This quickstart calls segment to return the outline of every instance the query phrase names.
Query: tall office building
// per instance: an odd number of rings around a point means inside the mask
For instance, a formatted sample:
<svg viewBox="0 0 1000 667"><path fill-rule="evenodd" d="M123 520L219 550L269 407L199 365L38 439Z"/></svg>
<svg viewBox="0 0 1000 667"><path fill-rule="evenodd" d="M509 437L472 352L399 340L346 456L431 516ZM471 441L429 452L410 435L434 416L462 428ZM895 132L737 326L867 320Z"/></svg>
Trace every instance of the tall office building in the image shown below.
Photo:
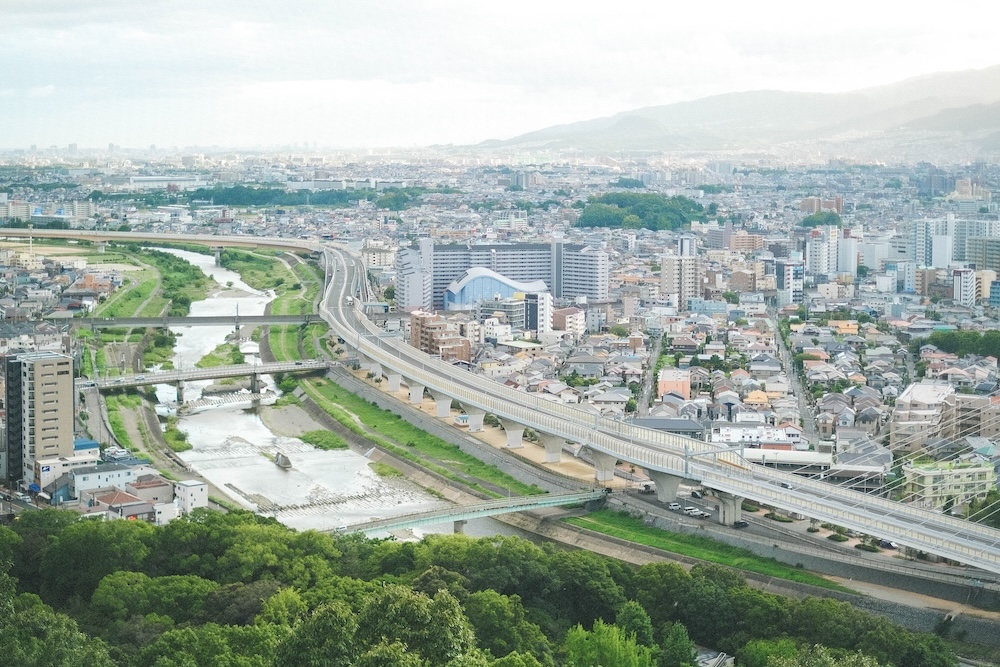
<svg viewBox="0 0 1000 667"><path fill-rule="evenodd" d="M8 485L14 486L19 482L26 488L35 482L34 463L36 459L74 456L74 403L75 395L71 357L51 352L32 352L8 355L4 362L6 413L5 452L4 471Z"/></svg>
<svg viewBox="0 0 1000 667"><path fill-rule="evenodd" d="M505 245L434 244L430 239L421 239L418 247L402 250L397 255L397 304L400 310L430 309L444 310L444 292L471 267L485 267L511 280L523 282L544 281L555 298L573 298L581 296L602 301L608 297L610 269L609 255L602 250L583 245L567 244L558 239L549 244L526 243Z"/></svg>

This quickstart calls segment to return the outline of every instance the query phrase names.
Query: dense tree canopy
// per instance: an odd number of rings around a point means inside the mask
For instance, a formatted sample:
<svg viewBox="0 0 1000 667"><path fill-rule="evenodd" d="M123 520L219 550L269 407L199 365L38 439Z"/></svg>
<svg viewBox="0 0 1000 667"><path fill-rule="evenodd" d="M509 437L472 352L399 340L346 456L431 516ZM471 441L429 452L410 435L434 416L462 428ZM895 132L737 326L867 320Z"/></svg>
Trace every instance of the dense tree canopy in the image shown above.
<svg viewBox="0 0 1000 667"><path fill-rule="evenodd" d="M951 667L956 662L937 636L916 634L838 601L808 598L799 602L750 588L739 574L717 566L696 566L690 571L663 562L632 568L585 551L569 551L512 537L431 536L418 543L293 531L272 520L241 511L227 514L200 511L162 527L127 521L94 522L52 509L25 514L10 528L0 527L0 647L6 662L21 667L61 666L190 667L205 665L256 667L339 665L346 667L536 667L608 665L689 665L692 641L738 655L749 665L768 667L767 654L789 660L788 665L825 665L829 655L862 666L892 663L909 667Z"/></svg>
<svg viewBox="0 0 1000 667"><path fill-rule="evenodd" d="M623 192L613 192L591 199L580 216L579 225L584 227L641 228L653 230L674 230L689 226L692 220L705 220L703 205L683 196L667 197L658 194Z"/></svg>
<svg viewBox="0 0 1000 667"><path fill-rule="evenodd" d="M992 356L1000 358L1000 331L988 331L984 333L965 330L961 331L934 331L928 338L915 340L911 347L913 352L918 352L920 347L926 344L931 344L945 352L956 354L960 357L972 354L983 356Z"/></svg>
<svg viewBox="0 0 1000 667"><path fill-rule="evenodd" d="M829 211L823 211L806 216L799 224L804 227L831 226L842 226L842 220L840 215L835 212Z"/></svg>

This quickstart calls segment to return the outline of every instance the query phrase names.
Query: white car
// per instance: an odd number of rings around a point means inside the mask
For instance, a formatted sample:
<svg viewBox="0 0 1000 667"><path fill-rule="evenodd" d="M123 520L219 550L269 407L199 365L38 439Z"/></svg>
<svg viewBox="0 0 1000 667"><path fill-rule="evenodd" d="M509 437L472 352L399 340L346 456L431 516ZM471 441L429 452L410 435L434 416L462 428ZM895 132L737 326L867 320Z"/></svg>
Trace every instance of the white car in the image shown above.
<svg viewBox="0 0 1000 667"><path fill-rule="evenodd" d="M682 507L679 503L675 502L673 502L668 505L668 509L674 511L679 511L683 508Z"/></svg>
<svg viewBox="0 0 1000 667"><path fill-rule="evenodd" d="M684 513L691 516L695 516L699 514L701 510L692 506L684 507Z"/></svg>

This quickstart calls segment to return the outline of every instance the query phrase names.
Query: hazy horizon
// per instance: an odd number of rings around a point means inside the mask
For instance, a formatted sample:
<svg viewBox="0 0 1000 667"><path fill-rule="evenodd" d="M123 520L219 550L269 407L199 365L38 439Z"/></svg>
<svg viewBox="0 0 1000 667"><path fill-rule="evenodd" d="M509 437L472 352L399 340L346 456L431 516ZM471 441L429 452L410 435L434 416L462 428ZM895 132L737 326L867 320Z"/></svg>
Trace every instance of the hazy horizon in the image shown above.
<svg viewBox="0 0 1000 667"><path fill-rule="evenodd" d="M499 7L445 0L415 4L387 1L332 3L298 1L285 8L262 2L103 2L97 5L57 0L29 3L1 0L7 25L1 49L7 66L0 88L0 148L78 144L80 148L170 146L276 147L295 143L326 148L395 147L477 143L638 108L696 99L721 93L766 89L812 92L845 92L938 72L985 68L998 63L988 15L996 11L991 4L976 1L963 6L964 21L946 21L935 15L901 15L895 8L857 2L840 3L835 14L795 3L775 2L764 8L733 2L714 3L710 11L656 6L625 14L586 4L512 2Z"/></svg>

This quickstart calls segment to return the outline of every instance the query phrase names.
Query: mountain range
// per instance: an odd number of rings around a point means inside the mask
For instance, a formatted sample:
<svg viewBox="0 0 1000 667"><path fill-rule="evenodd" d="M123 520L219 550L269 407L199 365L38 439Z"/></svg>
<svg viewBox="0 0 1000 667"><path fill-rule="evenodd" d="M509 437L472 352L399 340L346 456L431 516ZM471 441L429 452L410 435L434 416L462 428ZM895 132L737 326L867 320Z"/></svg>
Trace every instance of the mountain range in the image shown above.
<svg viewBox="0 0 1000 667"><path fill-rule="evenodd" d="M765 90L727 93L689 101L622 112L612 116L545 128L505 140L484 142L483 147L554 150L571 149L598 151L754 151L771 152L817 145L847 151L869 148L884 153L903 153L923 160L939 153L965 152L972 156L1000 153L1000 65L984 69L930 74L891 84L849 92L828 94Z"/></svg>

